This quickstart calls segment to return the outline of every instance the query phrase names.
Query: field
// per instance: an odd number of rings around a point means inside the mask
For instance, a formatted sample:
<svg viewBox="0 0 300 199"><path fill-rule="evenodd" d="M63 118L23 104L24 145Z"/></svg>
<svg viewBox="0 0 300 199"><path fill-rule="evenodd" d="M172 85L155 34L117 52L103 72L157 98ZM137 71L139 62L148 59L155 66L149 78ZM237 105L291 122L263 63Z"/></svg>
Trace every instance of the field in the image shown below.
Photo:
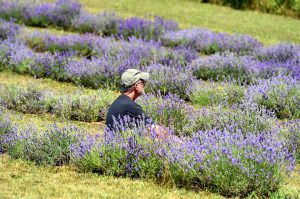
<svg viewBox="0 0 300 199"><path fill-rule="evenodd" d="M59 0L39 4L26 1L0 2L0 54L0 197L7 198L120 198L300 198L300 48L300 20L250 11L243 11L190 1L111 1L101 0L91 1ZM105 116L111 104L120 94L120 74L131 67L150 72L150 78L145 87L146 95L139 98L137 102L156 124L165 127L163 137L159 130L148 126L142 121L132 127L125 117L121 128L105 129Z"/></svg>

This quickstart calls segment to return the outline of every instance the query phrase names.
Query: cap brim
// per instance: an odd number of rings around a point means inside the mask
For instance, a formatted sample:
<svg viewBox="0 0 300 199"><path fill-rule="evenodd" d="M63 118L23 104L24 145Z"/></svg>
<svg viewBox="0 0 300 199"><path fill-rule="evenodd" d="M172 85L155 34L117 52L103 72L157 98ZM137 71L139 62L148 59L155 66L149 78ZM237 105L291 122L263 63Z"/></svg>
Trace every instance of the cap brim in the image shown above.
<svg viewBox="0 0 300 199"><path fill-rule="evenodd" d="M149 73L145 72L141 72L140 75L140 79L145 80L145 81L149 79L150 76Z"/></svg>

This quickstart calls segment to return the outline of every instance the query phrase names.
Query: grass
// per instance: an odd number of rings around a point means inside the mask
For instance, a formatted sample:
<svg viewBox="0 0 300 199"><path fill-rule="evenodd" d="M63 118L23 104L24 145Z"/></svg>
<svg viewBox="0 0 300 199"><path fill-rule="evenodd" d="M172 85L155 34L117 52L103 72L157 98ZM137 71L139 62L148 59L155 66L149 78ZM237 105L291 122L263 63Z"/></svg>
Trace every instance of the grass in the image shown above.
<svg viewBox="0 0 300 199"><path fill-rule="evenodd" d="M221 198L223 197L204 191L198 193L181 189L162 187L150 181L138 180L132 180L124 178L117 178L106 176L101 176L91 173L78 173L75 168L70 166L56 167L35 166L31 163L20 160L14 160L6 155L0 155L0 192L1 198L173 198Z"/></svg>
<svg viewBox="0 0 300 199"><path fill-rule="evenodd" d="M89 12L96 13L103 11L114 11L119 15L126 18L133 17L143 17L147 15L153 15L162 16L168 19L172 19L178 22L181 28L200 27L222 32L248 34L258 39L267 45L285 41L300 43L300 20L284 16L272 15L254 11L243 11L235 10L231 8L208 4L200 3L200 1L192 0L145 0L141 1L137 0L120 0L116 1L106 0L79 0Z"/></svg>

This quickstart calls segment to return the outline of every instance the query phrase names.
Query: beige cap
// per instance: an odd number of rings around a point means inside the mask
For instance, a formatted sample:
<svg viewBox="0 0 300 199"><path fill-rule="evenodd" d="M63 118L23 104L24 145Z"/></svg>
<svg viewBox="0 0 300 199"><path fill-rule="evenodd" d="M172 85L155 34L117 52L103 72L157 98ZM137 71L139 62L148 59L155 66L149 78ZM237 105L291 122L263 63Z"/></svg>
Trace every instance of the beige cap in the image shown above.
<svg viewBox="0 0 300 199"><path fill-rule="evenodd" d="M142 72L136 69L127 69L121 76L121 81L122 85L126 86L130 86L134 84L139 80L141 79L146 81L147 80L149 79L149 73L145 72Z"/></svg>

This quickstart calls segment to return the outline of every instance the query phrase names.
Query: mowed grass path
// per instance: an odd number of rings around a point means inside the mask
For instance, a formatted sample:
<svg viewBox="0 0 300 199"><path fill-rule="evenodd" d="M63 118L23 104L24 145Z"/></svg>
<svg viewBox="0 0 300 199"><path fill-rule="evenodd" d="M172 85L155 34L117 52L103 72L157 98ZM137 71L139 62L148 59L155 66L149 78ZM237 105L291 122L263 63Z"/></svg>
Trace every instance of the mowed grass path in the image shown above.
<svg viewBox="0 0 300 199"><path fill-rule="evenodd" d="M56 167L35 166L34 164L20 160L14 160L6 155L0 155L0 198L138 198L168 198L172 199L181 198L224 198L208 192L200 192L198 193L181 189L170 188L162 187L150 181L134 180L123 178L117 178L106 176L102 176L92 173L79 173L75 168L70 166Z"/></svg>
<svg viewBox="0 0 300 199"><path fill-rule="evenodd" d="M288 17L266 14L255 11L241 11L232 9L232 8L200 3L200 0L128 0L120 0L116 1L108 0L79 0L89 12L96 13L103 11L114 11L119 15L126 18L133 17L143 17L147 15L153 15L162 16L168 19L172 19L178 22L181 28L201 27L210 29L216 31L232 33L239 33L248 34L258 39L267 45L285 41L300 43L300 20Z"/></svg>

